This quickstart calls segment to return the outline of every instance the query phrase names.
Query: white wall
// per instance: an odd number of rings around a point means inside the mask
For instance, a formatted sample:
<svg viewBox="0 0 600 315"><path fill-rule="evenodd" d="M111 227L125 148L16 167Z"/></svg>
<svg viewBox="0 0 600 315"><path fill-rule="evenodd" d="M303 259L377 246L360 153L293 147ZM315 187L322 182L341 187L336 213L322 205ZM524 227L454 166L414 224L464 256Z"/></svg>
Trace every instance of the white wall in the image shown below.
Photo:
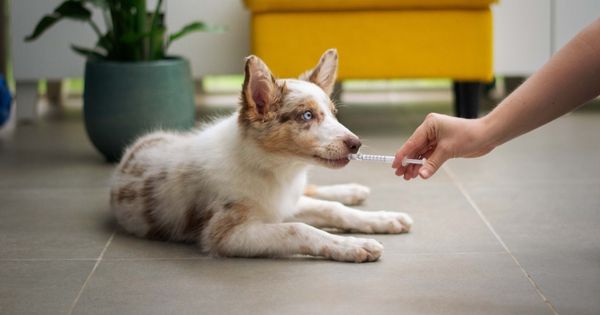
<svg viewBox="0 0 600 315"><path fill-rule="evenodd" d="M249 15L245 10L241 0L200 1L194 0L172 0L166 1L167 19L167 26L170 32L177 30L182 26L195 20L200 20L211 24L224 26L227 30L223 33L197 33L189 35L175 42L169 51L172 54L183 55L191 59L194 77L209 74L240 73L243 68L243 57L249 54ZM11 52L15 78L20 81L83 76L84 58L72 52L70 48L71 43L92 48L98 38L87 24L70 21L60 21L34 42L24 42L23 38L30 33L43 15L51 12L63 0L13 0L11 6ZM96 21L102 25L102 17L98 14ZM155 0L148 3L148 7L152 7Z"/></svg>
<svg viewBox="0 0 600 315"><path fill-rule="evenodd" d="M167 1L167 25L172 30L180 29L184 25L194 20L200 20L213 25L225 26L226 31L222 33L200 33L192 34L174 43L170 50L171 53L185 56L191 61L193 74L197 77L207 74L230 74L243 72L243 58L250 54L250 16L243 6L241 0L200 1L196 0L178 0L174 1Z"/></svg>
<svg viewBox="0 0 600 315"><path fill-rule="evenodd" d="M556 48L560 47L580 29L600 15L600 0L502 0L493 6L494 18L494 64L495 72L500 75L529 75L546 62ZM198 77L206 74L239 73L242 69L242 58L250 53L249 42L249 15L244 8L241 0L218 0L209 1L187 0L166 0L167 24L171 32L187 23L198 19L212 24L226 26L227 32L218 34L193 34L174 44L169 53L183 55L191 60L194 76ZM41 78L79 77L83 75L83 58L71 52L69 47L71 43L91 46L97 38L87 25L75 22L61 22L33 43L23 43L23 37L30 32L43 14L50 12L61 0L13 0L11 12L11 47L15 76L16 80L35 80Z"/></svg>
<svg viewBox="0 0 600 315"><path fill-rule="evenodd" d="M57 5L63 1L57 0L11 0L10 30L11 42L10 47L15 79L20 80L37 80L41 78L48 78L79 77L83 75L84 58L74 53L70 48L71 43L91 47L96 43L96 37L93 31L86 24L72 21L59 22L34 42L24 42L24 37L30 34L43 15L52 12Z"/></svg>

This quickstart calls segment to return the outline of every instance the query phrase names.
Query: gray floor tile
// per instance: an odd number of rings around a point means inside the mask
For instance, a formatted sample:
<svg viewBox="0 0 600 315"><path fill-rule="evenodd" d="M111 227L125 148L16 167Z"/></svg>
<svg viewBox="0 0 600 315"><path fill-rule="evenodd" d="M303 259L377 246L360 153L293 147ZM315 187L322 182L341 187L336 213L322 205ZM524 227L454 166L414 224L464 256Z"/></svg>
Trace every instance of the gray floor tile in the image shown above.
<svg viewBox="0 0 600 315"><path fill-rule="evenodd" d="M533 183L528 182L511 185L498 184L485 187L469 187L468 191L514 255L537 283L546 296L556 307L560 314L600 314L600 302L598 298L600 290L600 231L597 226L600 221L600 201L599 186L581 183Z"/></svg>
<svg viewBox="0 0 600 315"><path fill-rule="evenodd" d="M550 314L550 309L542 301L518 267L506 253L445 171L426 181L405 181L395 176L388 164L353 162L342 170L312 169L312 183L329 184L356 182L372 187L372 195L360 209L405 211L416 220L411 234L369 236L382 241L386 249L380 263L358 265L303 258L274 260L258 259L214 259L200 254L194 245L156 242L132 237L118 231L76 309L77 314L152 313L295 313L488 314ZM600 182L600 146L594 145L598 139L600 112L577 112L505 145L484 158L450 161L447 165L529 274L561 314L600 314L597 295L600 290L599 260ZM92 266L98 256L116 227L108 209L107 182L113 166L104 163L87 140L79 115L62 121L48 121L20 127L14 140L0 142L0 313L65 313ZM342 118L363 140L365 153L393 154L424 116L425 112L365 106L362 111L342 110ZM372 130L382 113L387 113L384 121Z"/></svg>
<svg viewBox="0 0 600 315"><path fill-rule="evenodd" d="M504 185L492 185L466 188L468 192L505 242L514 251L542 252L551 253L558 251L566 253L572 250L590 250L600 252L600 230L598 226L600 219L600 191L599 186L580 183L569 183L567 189L563 183L522 183L508 186Z"/></svg>
<svg viewBox="0 0 600 315"><path fill-rule="evenodd" d="M62 187L82 188L89 187L106 187L113 166L104 162L100 155L96 153L87 137L82 124L76 121L68 120L64 121L42 121L38 124L32 125L22 125L17 128L14 139L0 141L0 189L11 189L20 188L25 189Z"/></svg>
<svg viewBox="0 0 600 315"><path fill-rule="evenodd" d="M598 121L600 117L598 113L581 113L577 112L557 120L530 133L515 139L495 149L492 153L480 158L452 160L447 164L463 182L483 184L496 183L510 184L522 182L546 182L551 181L563 183L576 182L600 183L600 163L595 162L600 160L600 145L598 145Z"/></svg>
<svg viewBox="0 0 600 315"><path fill-rule="evenodd" d="M0 261L0 314L67 314L80 289L96 261Z"/></svg>
<svg viewBox="0 0 600 315"><path fill-rule="evenodd" d="M393 255L377 263L363 264L350 264L299 258L282 260L252 259L214 259L194 261L140 261L102 262L88 285L75 309L75 314L201 314L309 314L313 313L346 314L551 314L534 289L506 254L468 255Z"/></svg>
<svg viewBox="0 0 600 315"><path fill-rule="evenodd" d="M57 187L66 188L103 188L108 187L109 183L110 174L114 166L95 159L99 158L94 155L89 155L93 162L91 162L85 157L81 157L82 160L77 162L70 160L74 164L65 164L67 161L56 164L45 161L41 158L34 162L25 162L9 169L2 169L0 179L0 189L45 189Z"/></svg>
<svg viewBox="0 0 600 315"><path fill-rule="evenodd" d="M356 207L368 211L384 210L406 212L414 219L414 225L411 233L399 235L384 235L362 236L375 238L384 244L386 252L415 253L483 252L497 252L503 249L465 198L444 172L427 182L419 180L407 182L393 174L387 166L367 162L362 163L351 164L340 170L321 170L313 169L311 176L312 183L321 184L332 184L350 182L354 180L371 188L371 194L364 204Z"/></svg>
<svg viewBox="0 0 600 315"><path fill-rule="evenodd" d="M53 258L57 259L72 258L97 258L105 245L114 228L109 221L110 215L108 207L108 193L103 189L47 189L45 190L0 190L0 248L0 257L4 259L35 258Z"/></svg>
<svg viewBox="0 0 600 315"><path fill-rule="evenodd" d="M198 247L192 243L183 243L156 241L135 237L119 229L106 252L104 257L109 260L114 259L163 259L186 258L208 258L208 256L202 253Z"/></svg>
<svg viewBox="0 0 600 315"><path fill-rule="evenodd" d="M542 290L544 295L553 303L559 314L580 315L589 315L600 314L600 250L596 249L583 249L566 252L561 251L540 253L524 252L518 252L514 253L518 258L520 262L528 271Z"/></svg>

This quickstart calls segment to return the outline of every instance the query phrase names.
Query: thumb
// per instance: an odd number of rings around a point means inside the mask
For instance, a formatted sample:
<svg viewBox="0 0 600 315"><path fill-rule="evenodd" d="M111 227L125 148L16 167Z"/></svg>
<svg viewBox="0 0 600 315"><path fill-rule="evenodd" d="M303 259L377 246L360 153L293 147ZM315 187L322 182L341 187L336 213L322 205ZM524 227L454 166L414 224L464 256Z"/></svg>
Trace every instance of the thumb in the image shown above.
<svg viewBox="0 0 600 315"><path fill-rule="evenodd" d="M431 155L426 161L424 165L419 169L419 174L423 179L427 179L437 172L437 171L445 161L447 161L449 158L448 154L442 150L438 148L438 149L434 151Z"/></svg>

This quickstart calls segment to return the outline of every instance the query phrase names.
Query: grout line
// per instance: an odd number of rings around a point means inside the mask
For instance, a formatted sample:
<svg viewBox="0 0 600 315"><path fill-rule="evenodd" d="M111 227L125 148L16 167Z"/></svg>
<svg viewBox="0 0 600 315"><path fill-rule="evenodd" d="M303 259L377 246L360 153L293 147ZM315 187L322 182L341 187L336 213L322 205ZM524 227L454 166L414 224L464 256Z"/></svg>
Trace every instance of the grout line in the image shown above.
<svg viewBox="0 0 600 315"><path fill-rule="evenodd" d="M116 233L116 231L114 231L111 235L108 240L96 261L96 262L85 281L84 282L75 299L72 304L68 313L70 315L72 314L74 310L76 305L88 283L93 275L98 266L102 260L104 255L111 243Z"/></svg>
<svg viewBox="0 0 600 315"><path fill-rule="evenodd" d="M506 251L495 251L483 252L479 251L469 252L458 252L436 253L404 253L400 251L389 251L389 250L384 253L383 258L396 256L417 258L421 258L430 259L428 258L440 259L453 257L478 256L482 256L490 257L494 255L503 256L507 255Z"/></svg>
<svg viewBox="0 0 600 315"><path fill-rule="evenodd" d="M38 262L59 261L95 261L98 259L94 258L9 258L3 259L5 258L0 258L0 262Z"/></svg>
<svg viewBox="0 0 600 315"><path fill-rule="evenodd" d="M455 175L448 166L444 165L443 168L446 173L457 187L477 214L504 249L510 256L515 263L526 277L531 285L532 285L545 304L546 304L555 315L559 315L556 309L550 301L546 297L541 290L541 289L532 277L524 268L513 253L510 250L506 244L487 219L483 214L479 207L472 198L461 183L458 180Z"/></svg>
<svg viewBox="0 0 600 315"><path fill-rule="evenodd" d="M209 256L200 256L196 257L155 257L143 258L133 257L109 258L103 260L105 261L194 261L205 260L209 260L213 259Z"/></svg>

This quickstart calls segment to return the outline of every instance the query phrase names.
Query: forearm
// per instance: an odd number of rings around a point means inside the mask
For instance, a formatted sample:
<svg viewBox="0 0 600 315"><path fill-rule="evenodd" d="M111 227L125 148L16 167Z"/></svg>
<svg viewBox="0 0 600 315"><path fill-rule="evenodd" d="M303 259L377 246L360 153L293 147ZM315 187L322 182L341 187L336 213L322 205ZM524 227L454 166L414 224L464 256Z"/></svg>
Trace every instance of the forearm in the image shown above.
<svg viewBox="0 0 600 315"><path fill-rule="evenodd" d="M481 119L487 130L487 142L492 146L496 146L538 127L571 111L600 94L600 18L583 30L574 38L554 55L542 68L533 75L503 101L490 113Z"/></svg>

